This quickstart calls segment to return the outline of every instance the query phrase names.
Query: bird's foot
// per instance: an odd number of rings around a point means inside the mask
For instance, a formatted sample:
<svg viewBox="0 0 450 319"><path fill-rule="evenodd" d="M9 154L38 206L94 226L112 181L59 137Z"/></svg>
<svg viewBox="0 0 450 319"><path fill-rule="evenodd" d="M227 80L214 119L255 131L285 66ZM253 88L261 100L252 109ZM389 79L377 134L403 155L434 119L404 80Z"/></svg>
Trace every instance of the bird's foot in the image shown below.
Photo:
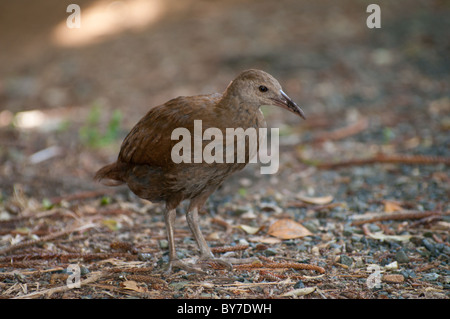
<svg viewBox="0 0 450 319"><path fill-rule="evenodd" d="M169 266L166 272L168 273L172 273L174 269L179 269L184 270L187 272L192 273L203 274L207 274L203 270L190 265L181 261L181 260L176 259L169 262Z"/></svg>
<svg viewBox="0 0 450 319"><path fill-rule="evenodd" d="M231 271L232 269L232 264L226 260L218 258L207 256L205 257L201 257L197 262L198 265L203 269L226 269Z"/></svg>
<svg viewBox="0 0 450 319"><path fill-rule="evenodd" d="M201 257L197 263L198 264L200 264L201 268L204 269L226 269L231 271L233 268L232 264L233 265L248 263L252 263L256 261L259 261L259 259L255 257L245 258L217 258L211 257L207 256L209 257Z"/></svg>
<svg viewBox="0 0 450 319"><path fill-rule="evenodd" d="M204 257L200 257L195 264L189 264L177 259L170 261L168 270L165 272L172 273L174 269L180 269L190 273L204 274L203 275L207 274L205 270L217 269L225 269L231 271L234 265L257 262L259 259L255 257L245 258L218 258L208 256Z"/></svg>

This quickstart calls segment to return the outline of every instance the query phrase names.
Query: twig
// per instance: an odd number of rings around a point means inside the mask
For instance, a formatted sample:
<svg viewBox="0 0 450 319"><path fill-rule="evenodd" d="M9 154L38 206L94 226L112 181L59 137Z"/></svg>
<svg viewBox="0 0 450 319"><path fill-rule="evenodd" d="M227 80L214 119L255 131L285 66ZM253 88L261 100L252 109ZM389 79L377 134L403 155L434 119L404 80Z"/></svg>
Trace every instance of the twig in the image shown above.
<svg viewBox="0 0 450 319"><path fill-rule="evenodd" d="M430 215L432 216L425 217L421 219L410 224L409 223L409 227L414 228L415 228L422 224L428 224L434 222L434 221L442 219L442 216L440 215ZM436 242L437 241L434 237L436 236L434 234L433 236L433 240L434 238Z"/></svg>
<svg viewBox="0 0 450 319"><path fill-rule="evenodd" d="M415 271L418 272L422 272L427 271L431 269L436 268L439 264L438 262L434 262L432 263L431 263L415 268Z"/></svg>
<svg viewBox="0 0 450 319"><path fill-rule="evenodd" d="M314 138L311 142L314 143L319 143L323 142L327 140L333 140L333 141L345 138L350 136L355 135L364 130L368 127L369 123L368 119L365 116L357 121L345 127L337 129L331 132L326 132L321 134Z"/></svg>
<svg viewBox="0 0 450 319"><path fill-rule="evenodd" d="M300 270L312 270L316 271L320 273L325 273L325 269L319 266L314 265L297 263L288 262L286 263L272 263L265 265L268 268L290 268Z"/></svg>
<svg viewBox="0 0 450 319"><path fill-rule="evenodd" d="M325 169L342 168L340 167L356 166L374 164L382 163L399 164L422 165L441 164L450 165L450 158L448 157L433 156L419 155L392 155L378 154L373 157L362 159L355 159L344 161L332 163L321 163L317 165L318 168Z"/></svg>
<svg viewBox="0 0 450 319"><path fill-rule="evenodd" d="M307 203L300 201L291 201L286 203L286 207L293 207L297 208L308 207L308 209L316 211L320 210L331 209L336 207L343 206L344 204L339 202L326 204L320 205L316 205Z"/></svg>
<svg viewBox="0 0 450 319"><path fill-rule="evenodd" d="M114 190L108 189L104 189L106 190L94 191L86 191L78 193L66 195L64 196L55 197L50 200L50 202L54 205L61 203L63 201L71 201L87 199L102 196L109 194L114 193Z"/></svg>
<svg viewBox="0 0 450 319"><path fill-rule="evenodd" d="M350 224L353 226L363 225L363 224L376 222L380 221L395 220L418 219L427 218L425 217L443 215L449 214L449 212L426 211L420 212L412 211L414 212L407 211L409 212L391 213L387 214L382 212L382 214L368 219L354 221Z"/></svg>
<svg viewBox="0 0 450 319"><path fill-rule="evenodd" d="M226 233L230 233L232 231L233 227L228 223L222 219L216 217L211 219L211 222L216 224L225 228L226 232Z"/></svg>
<svg viewBox="0 0 450 319"><path fill-rule="evenodd" d="M154 267L130 267L126 268L113 268L108 270L109 272L114 273L134 273L132 274L140 273L138 274L146 273L150 274L153 273L154 269Z"/></svg>
<svg viewBox="0 0 450 319"><path fill-rule="evenodd" d="M163 279L150 275L142 275L139 274L135 275L128 275L126 276L128 280L133 280L139 282L143 282L147 283L163 285L163 286L167 286L167 281L166 283Z"/></svg>
<svg viewBox="0 0 450 319"><path fill-rule="evenodd" d="M275 261L265 256L261 255L260 257L259 255L259 259L267 263L274 263Z"/></svg>
<svg viewBox="0 0 450 319"><path fill-rule="evenodd" d="M235 245L237 246L219 247L212 247L211 250L214 253L222 253L234 251L240 251L245 250L250 246L248 245Z"/></svg>
<svg viewBox="0 0 450 319"><path fill-rule="evenodd" d="M0 221L0 225L2 224L19 222L19 221L31 219L38 219L48 217L48 216L61 214L65 212L65 210L61 208L57 208L46 211L44 211L36 213L35 212L29 213L29 210L24 211L21 215L10 219Z"/></svg>
<svg viewBox="0 0 450 319"><path fill-rule="evenodd" d="M117 208L119 209L109 209L101 210L95 213L98 213L103 216L104 215L130 215L134 213L133 211L127 209L123 209Z"/></svg>
<svg viewBox="0 0 450 319"><path fill-rule="evenodd" d="M286 280L274 282L263 282L249 283L245 283L237 282L229 284L222 284L221 286L226 288L230 287L245 288L250 288L262 286L279 285L291 285L296 284L288 279L286 279Z"/></svg>
<svg viewBox="0 0 450 319"><path fill-rule="evenodd" d="M75 232L82 231L92 228L98 225L95 224L88 224L72 229L66 230L45 236L35 240L30 240L20 243L14 244L8 247L4 248L0 250L0 255L3 255L15 250L34 245L38 243L49 241L53 240L53 239L67 235Z"/></svg>
<svg viewBox="0 0 450 319"><path fill-rule="evenodd" d="M260 270L259 273L263 278L273 281L280 281L287 278L285 277L287 276L275 274L272 272L265 270Z"/></svg>
<svg viewBox="0 0 450 319"><path fill-rule="evenodd" d="M68 285L64 285L66 286L62 286L53 288L46 289L21 296L19 296L12 299L28 299L35 298L43 295L47 295L50 296L54 293L64 292L68 290L74 288L70 288ZM84 281L80 281L80 285L82 286L96 281L102 277L106 272L99 271L93 273L86 279Z"/></svg>
<svg viewBox="0 0 450 319"><path fill-rule="evenodd" d="M307 270L312 270L316 271L320 273L325 273L325 269L319 266L307 264L298 263L290 262L283 262L279 263L275 262L273 263L262 264L260 263L254 263L238 265L234 265L233 268L242 270L253 269L262 269L266 268L275 269L286 269Z"/></svg>
<svg viewBox="0 0 450 319"><path fill-rule="evenodd" d="M11 255L3 257L4 256L0 257L0 265L6 265L6 262L11 266L18 268L21 266L21 261L26 260L28 263L31 260L49 260L58 259L63 263L68 261L72 259L81 259L86 262L89 262L93 260L102 260L114 258L125 258L129 260L137 259L137 256L130 253L114 252L109 253L51 253L31 254Z"/></svg>

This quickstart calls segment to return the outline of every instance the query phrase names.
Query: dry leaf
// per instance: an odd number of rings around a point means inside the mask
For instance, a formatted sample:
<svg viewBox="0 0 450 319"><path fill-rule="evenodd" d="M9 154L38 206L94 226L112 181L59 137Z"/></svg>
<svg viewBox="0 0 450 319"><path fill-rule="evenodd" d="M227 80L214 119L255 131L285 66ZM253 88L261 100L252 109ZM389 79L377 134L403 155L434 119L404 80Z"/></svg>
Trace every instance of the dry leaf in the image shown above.
<svg viewBox="0 0 450 319"><path fill-rule="evenodd" d="M269 227L268 232L269 235L282 239L290 239L299 238L312 235L312 233L306 228L300 224L290 219L282 219L275 222Z"/></svg>
<svg viewBox="0 0 450 319"><path fill-rule="evenodd" d="M440 222L437 222L433 228L433 229L438 230L449 230L450 228L450 223L448 222L442 221L438 221Z"/></svg>
<svg viewBox="0 0 450 319"><path fill-rule="evenodd" d="M396 261L393 262L388 264L383 267L388 270L393 270L398 269L398 262Z"/></svg>
<svg viewBox="0 0 450 319"><path fill-rule="evenodd" d="M108 229L112 231L116 231L120 229L121 227L120 223L113 219L104 219L103 221L102 219L102 224L108 228Z"/></svg>
<svg viewBox="0 0 450 319"><path fill-rule="evenodd" d="M207 240L211 241L215 241L220 240L220 236L221 232L220 233L218 232L213 232L208 235L207 236Z"/></svg>
<svg viewBox="0 0 450 319"><path fill-rule="evenodd" d="M412 236L410 235L386 235L381 232L377 232L375 233L369 233L368 236L374 239L377 239L382 241L387 240L393 240L398 241L405 242L409 241Z"/></svg>
<svg viewBox="0 0 450 319"><path fill-rule="evenodd" d="M444 291L443 289L439 289L434 287L426 287L425 290L425 292L434 292L443 293Z"/></svg>
<svg viewBox="0 0 450 319"><path fill-rule="evenodd" d="M244 213L240 216L242 219L246 219L250 220L255 219L258 217L254 212L255 211L251 210L249 211L248 211Z"/></svg>
<svg viewBox="0 0 450 319"><path fill-rule="evenodd" d="M388 213L391 213L397 211L402 211L403 209L399 204L393 201L384 201L384 211Z"/></svg>
<svg viewBox="0 0 450 319"><path fill-rule="evenodd" d="M303 296L311 293L315 291L316 289L316 287L307 287L303 288L295 289L283 294L282 297L297 296Z"/></svg>
<svg viewBox="0 0 450 319"><path fill-rule="evenodd" d="M121 282L121 286L125 289L131 290L142 293L148 292L147 288L143 287L137 285L136 281L129 280L122 283Z"/></svg>
<svg viewBox="0 0 450 319"><path fill-rule="evenodd" d="M270 211L275 213L276 214L282 213L282 209L278 206L274 204L270 203L261 203L260 205L260 209L263 211Z"/></svg>
<svg viewBox="0 0 450 319"><path fill-rule="evenodd" d="M310 197L302 195L298 195L297 198L302 201L306 203L320 205L324 205L329 203L333 201L334 197L330 195L322 197Z"/></svg>
<svg viewBox="0 0 450 319"><path fill-rule="evenodd" d="M254 236L248 239L251 242L255 242L267 244L277 244L281 242L282 242L282 240L278 238L261 236Z"/></svg>
<svg viewBox="0 0 450 319"><path fill-rule="evenodd" d="M257 232L261 230L261 227L256 227L245 225L242 224L237 227L243 230L247 233L253 235L257 233Z"/></svg>

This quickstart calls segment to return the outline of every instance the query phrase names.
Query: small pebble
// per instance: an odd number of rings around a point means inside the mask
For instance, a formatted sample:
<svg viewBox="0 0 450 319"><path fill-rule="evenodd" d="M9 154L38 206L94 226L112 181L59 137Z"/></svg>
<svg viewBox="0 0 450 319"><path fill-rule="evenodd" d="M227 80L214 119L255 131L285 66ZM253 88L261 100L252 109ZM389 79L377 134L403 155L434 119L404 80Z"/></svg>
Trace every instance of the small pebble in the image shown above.
<svg viewBox="0 0 450 319"><path fill-rule="evenodd" d="M400 272L406 280L407 279L412 278L416 278L416 275L414 271L409 269L405 269Z"/></svg>
<svg viewBox="0 0 450 319"><path fill-rule="evenodd" d="M304 222L301 224L311 232L314 233L318 232L320 226L317 220L312 220Z"/></svg>
<svg viewBox="0 0 450 319"><path fill-rule="evenodd" d="M343 231L343 235L346 236L352 236L356 230L355 227L349 225L345 225Z"/></svg>
<svg viewBox="0 0 450 319"><path fill-rule="evenodd" d="M398 269L398 263L399 262L396 261L392 262L388 264L387 264L383 267L388 270L394 270Z"/></svg>
<svg viewBox="0 0 450 319"><path fill-rule="evenodd" d="M409 262L409 258L406 254L403 249L399 249L396 254L395 256L395 260L399 263L407 263Z"/></svg>
<svg viewBox="0 0 450 319"><path fill-rule="evenodd" d="M147 261L151 260L152 256L152 254L150 253L144 253L140 252L139 254L138 252L138 260L143 261Z"/></svg>
<svg viewBox="0 0 450 319"><path fill-rule="evenodd" d="M273 249L269 248L270 249L267 249L263 252L266 257L274 256L277 255L277 251Z"/></svg>
<svg viewBox="0 0 450 319"><path fill-rule="evenodd" d="M294 286L293 288L296 289L304 288L305 286L304 284L300 279Z"/></svg>
<svg viewBox="0 0 450 319"><path fill-rule="evenodd" d="M243 239L239 239L238 244L239 245L249 245L249 242L247 240Z"/></svg>
<svg viewBox="0 0 450 319"><path fill-rule="evenodd" d="M80 273L81 275L85 275L89 273L90 273L89 269L83 266L80 266Z"/></svg>
<svg viewBox="0 0 450 319"><path fill-rule="evenodd" d="M381 230L381 229L378 225L374 224L368 224L368 229L371 230L369 231L373 233L380 232Z"/></svg>
<svg viewBox="0 0 450 319"><path fill-rule="evenodd" d="M169 284L169 287L173 289L174 290L179 290L177 291L184 290L185 287L191 283L188 281L180 281L178 282L173 282Z"/></svg>
<svg viewBox="0 0 450 319"><path fill-rule="evenodd" d="M341 255L340 258L340 263L350 267L353 263L353 262L352 258L349 257L345 255Z"/></svg>
<svg viewBox="0 0 450 319"><path fill-rule="evenodd" d="M423 246L428 250L433 253L434 253L436 249L434 244L431 239L424 238L422 241Z"/></svg>
<svg viewBox="0 0 450 319"><path fill-rule="evenodd" d="M163 239L159 241L159 247L162 249L168 249L168 241L165 239Z"/></svg>
<svg viewBox="0 0 450 319"><path fill-rule="evenodd" d="M355 267L358 268L362 268L366 266L366 265L361 257L357 257L359 258L356 258L355 263Z"/></svg>
<svg viewBox="0 0 450 319"><path fill-rule="evenodd" d="M431 273L423 274L422 279L426 281L436 281L440 276L439 274L432 272L434 273Z"/></svg>

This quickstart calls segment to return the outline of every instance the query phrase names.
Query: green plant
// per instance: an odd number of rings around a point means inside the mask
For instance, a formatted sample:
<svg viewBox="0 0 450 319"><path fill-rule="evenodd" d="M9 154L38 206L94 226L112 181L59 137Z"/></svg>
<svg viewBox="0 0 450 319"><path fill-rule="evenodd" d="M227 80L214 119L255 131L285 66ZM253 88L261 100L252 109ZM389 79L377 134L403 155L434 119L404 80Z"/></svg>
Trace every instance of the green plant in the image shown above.
<svg viewBox="0 0 450 319"><path fill-rule="evenodd" d="M91 147L100 147L111 144L113 142L118 138L120 131L120 124L122 119L122 115L119 109L114 111L110 119L104 132L99 131L99 126L101 114L101 109L98 103L95 103L91 109L87 117L86 122L84 126L80 128L79 132L79 136L82 143Z"/></svg>
<svg viewBox="0 0 450 319"><path fill-rule="evenodd" d="M388 144L395 138L395 134L391 128L390 127L386 127L382 129L383 141L384 144Z"/></svg>

